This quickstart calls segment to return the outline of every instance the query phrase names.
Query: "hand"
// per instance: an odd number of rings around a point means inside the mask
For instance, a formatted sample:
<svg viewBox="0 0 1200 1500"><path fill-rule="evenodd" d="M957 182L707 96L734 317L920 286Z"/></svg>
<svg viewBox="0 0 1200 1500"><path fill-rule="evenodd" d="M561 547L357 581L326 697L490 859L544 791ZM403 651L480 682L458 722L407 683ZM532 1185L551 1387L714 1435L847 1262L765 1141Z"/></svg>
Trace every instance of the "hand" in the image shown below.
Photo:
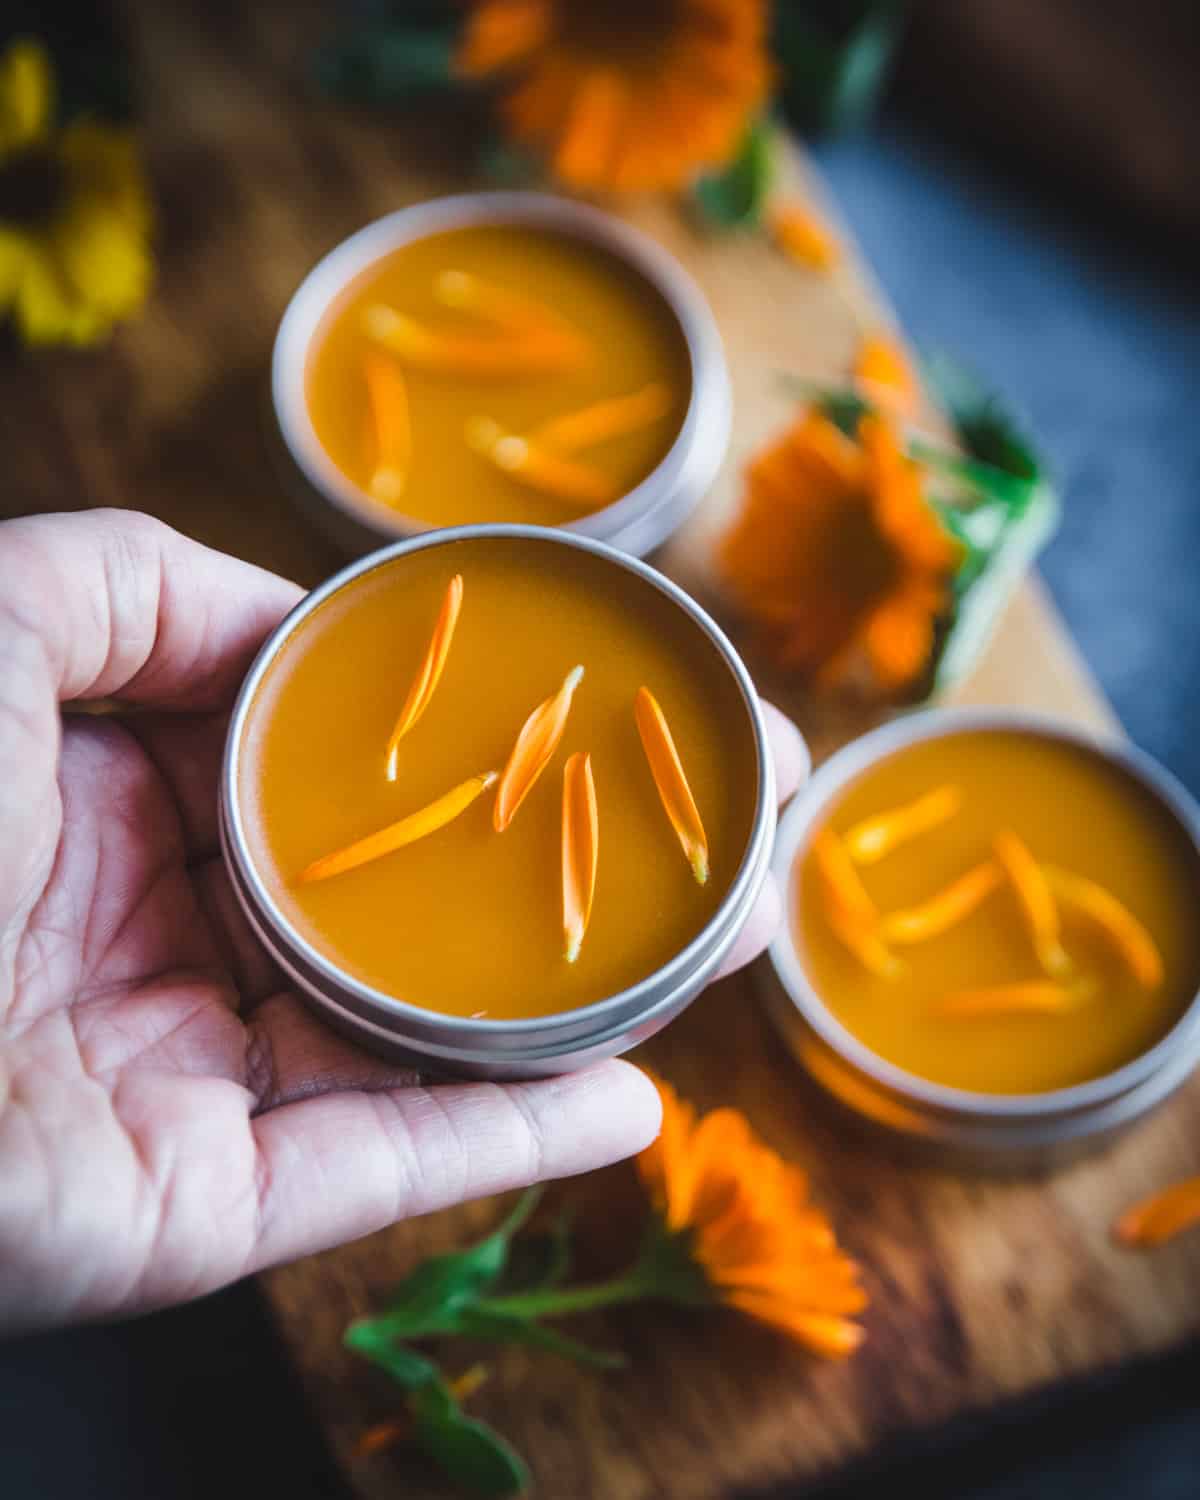
<svg viewBox="0 0 1200 1500"><path fill-rule="evenodd" d="M427 1087L333 1036L286 990L237 910L218 851L215 784L230 702L259 643L301 595L295 585L191 542L147 517L113 510L0 524L0 1328L129 1313L198 1295L274 1262L297 1257L463 1199L590 1169L642 1149L659 1128L657 1092L636 1068L614 1061L570 1077L513 1086L474 1084ZM781 793L793 791L807 762L802 741L785 719L772 714ZM744 963L766 943L777 921L778 897L769 890L731 960ZM138 707L133 715L60 715L60 703L106 697Z"/></svg>

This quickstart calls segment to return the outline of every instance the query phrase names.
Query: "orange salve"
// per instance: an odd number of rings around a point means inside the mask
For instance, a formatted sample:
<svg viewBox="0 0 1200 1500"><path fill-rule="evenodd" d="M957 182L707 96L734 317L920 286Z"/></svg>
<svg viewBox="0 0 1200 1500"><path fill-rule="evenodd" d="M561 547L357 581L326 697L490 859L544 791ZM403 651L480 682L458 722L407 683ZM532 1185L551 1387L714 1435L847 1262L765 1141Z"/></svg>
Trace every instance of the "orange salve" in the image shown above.
<svg viewBox="0 0 1200 1500"><path fill-rule="evenodd" d="M344 972L394 998L441 1013L498 1020L548 1015L599 1001L648 977L686 947L713 917L743 860L754 816L758 782L752 726L734 679L701 628L653 586L600 556L534 539L484 537L444 543L391 560L348 582L298 625L263 679L249 715L239 767L239 794L250 854L276 907L301 936ZM500 833L494 827L499 783L491 785L444 825L383 856L328 878L301 879L319 861L431 804L485 772L502 771L531 712L556 695L575 666L584 668L548 763ZM660 706L707 837L708 876L701 885L664 806L641 736L634 702L645 686ZM578 859L571 870L585 906L590 875L588 768L594 788L597 842L592 906L573 962L564 955L563 778L569 761ZM462 579L461 603L440 676L414 723L395 742L395 780L387 779L389 745L456 575Z"/></svg>
<svg viewBox="0 0 1200 1500"><path fill-rule="evenodd" d="M818 995L842 1024L881 1058L934 1083L987 1093L1030 1094L1080 1084L1128 1063L1164 1036L1196 994L1200 978L1200 884L1194 847L1162 804L1119 767L1083 747L1030 733L976 730L921 741L880 760L846 788L803 853L793 934ZM869 903L864 920L845 914L856 884ZM840 907L832 889L830 860L852 889Z"/></svg>
<svg viewBox="0 0 1200 1500"><path fill-rule="evenodd" d="M636 270L613 254L568 235L512 224L442 231L398 248L362 273L334 303L315 336L306 374L307 401L317 437L335 464L368 496L417 521L434 525L505 521L559 525L612 503L644 480L665 457L679 433L691 394L691 364L682 331L667 302ZM518 444L533 444L533 459Z"/></svg>

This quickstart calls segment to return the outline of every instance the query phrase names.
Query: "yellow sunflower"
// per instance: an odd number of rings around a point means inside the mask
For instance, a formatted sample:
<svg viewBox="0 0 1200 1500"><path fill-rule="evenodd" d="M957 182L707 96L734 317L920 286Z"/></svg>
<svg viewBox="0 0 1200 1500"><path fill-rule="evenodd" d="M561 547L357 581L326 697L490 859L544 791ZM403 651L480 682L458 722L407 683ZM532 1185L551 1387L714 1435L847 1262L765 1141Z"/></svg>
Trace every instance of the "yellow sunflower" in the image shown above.
<svg viewBox="0 0 1200 1500"><path fill-rule="evenodd" d="M54 78L48 56L36 41L16 41L0 58L0 316L11 313L21 338L30 345L57 343L90 344L106 336L116 322L134 313L145 300L153 268L149 246L152 207L132 137L124 130L84 120L54 129Z"/></svg>
<svg viewBox="0 0 1200 1500"><path fill-rule="evenodd" d="M905 455L895 428L882 414L862 417L855 439L847 436L822 412L807 410L782 437L751 462L741 512L720 546L718 563L729 590L746 614L760 623L779 663L810 675L819 686L837 686L865 676L874 690L896 695L917 682L930 664L937 624L951 607L950 585L962 551L924 497L921 468Z"/></svg>
<svg viewBox="0 0 1200 1500"><path fill-rule="evenodd" d="M864 1330L851 1319L867 1305L856 1263L840 1249L826 1216L810 1202L806 1175L760 1142L741 1113L726 1107L700 1117L668 1084L656 1079L663 1103L663 1126L658 1140L637 1158L637 1168L668 1236L658 1258L680 1249L699 1276L694 1300L717 1302L742 1311L777 1328L819 1354L845 1356L860 1345Z"/></svg>
<svg viewBox="0 0 1200 1500"><path fill-rule="evenodd" d="M503 103L503 115L513 140L544 152L556 177L580 190L644 191L681 188L695 173L725 164L734 154L770 83L766 0L613 0L603 5L570 0L473 0L458 55L459 72L474 79L500 73L512 81Z"/></svg>

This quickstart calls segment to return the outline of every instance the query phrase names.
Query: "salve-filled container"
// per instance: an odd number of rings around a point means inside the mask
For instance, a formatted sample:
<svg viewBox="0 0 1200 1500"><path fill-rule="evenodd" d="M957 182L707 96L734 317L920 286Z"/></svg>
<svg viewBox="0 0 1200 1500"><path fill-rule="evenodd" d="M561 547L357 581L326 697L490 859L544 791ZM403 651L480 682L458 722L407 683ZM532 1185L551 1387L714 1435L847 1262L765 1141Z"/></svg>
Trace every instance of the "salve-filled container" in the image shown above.
<svg viewBox="0 0 1200 1500"><path fill-rule="evenodd" d="M268 641L244 684L231 724L222 783L222 835L234 886L254 929L284 970L331 1022L372 1049L431 1070L470 1076L517 1077L561 1072L627 1049L669 1021L711 978L744 922L768 870L775 821L773 771L755 691L727 639L688 596L652 569L601 544L539 528L500 525L427 534L360 560L310 595Z"/></svg>
<svg viewBox="0 0 1200 1500"><path fill-rule="evenodd" d="M642 556L670 535L710 486L726 451L730 426L729 384L719 337L702 295L668 252L607 213L567 200L531 193L476 193L422 203L375 221L334 249L306 278L284 314L272 358L272 393L285 476L296 499L340 545L357 552L434 527L498 522L560 526Z"/></svg>
<svg viewBox="0 0 1200 1500"><path fill-rule="evenodd" d="M809 1074L846 1108L944 1159L1006 1169L1051 1165L1099 1142L1161 1101L1200 1062L1200 811L1175 780L1137 749L1051 719L998 709L916 714L865 737L829 760L782 822L775 859L789 917L771 950L776 977L773 1012Z"/></svg>

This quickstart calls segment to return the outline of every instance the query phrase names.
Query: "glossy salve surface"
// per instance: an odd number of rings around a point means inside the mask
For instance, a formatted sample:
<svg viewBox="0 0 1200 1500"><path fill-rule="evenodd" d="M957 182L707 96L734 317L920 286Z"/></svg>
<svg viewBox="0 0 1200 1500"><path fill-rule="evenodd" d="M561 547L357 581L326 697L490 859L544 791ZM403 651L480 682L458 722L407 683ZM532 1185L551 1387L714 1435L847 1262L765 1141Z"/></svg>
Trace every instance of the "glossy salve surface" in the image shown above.
<svg viewBox="0 0 1200 1500"><path fill-rule="evenodd" d="M834 936L824 913L819 876L805 844L793 886L792 931L803 966L822 1002L847 1031L883 1060L929 1082L986 1094L1033 1094L1070 1087L1112 1072L1150 1048L1168 1032L1194 997L1200 977L1200 882L1194 845L1163 804L1124 770L1082 745L1014 730L974 730L921 740L895 751L853 778L814 823L843 835L863 818L911 801L937 785L953 784L963 789L963 807L952 819L859 872L881 912L914 907L990 856L992 839L1001 827L1015 831L1039 861L1079 872L1102 884L1144 922L1161 952L1166 977L1158 987L1139 986L1104 932L1077 914L1063 910L1063 939L1078 973L1096 980L1096 998L1063 1014L1000 1014L957 1018L938 1014L939 1000L958 991L1039 980L1041 975L1018 903L1010 890L1001 887L964 920L935 939L898 948L905 972L892 981L869 974Z"/></svg>
<svg viewBox="0 0 1200 1500"><path fill-rule="evenodd" d="M754 821L758 782L754 728L736 682L697 623L653 586L592 552L522 537L477 537L429 546L392 559L354 578L302 619L269 666L247 716L237 770L241 814L250 856L276 908L313 947L350 976L392 997L449 1015L497 1020L549 1015L599 1001L648 977L687 946L714 916L742 863ZM299 886L295 876L314 859L423 806L469 776L501 767L524 720L577 663L585 668L560 749L503 835L492 828L492 798L486 794L454 823L395 854L330 880ZM576 749L592 752L600 819L598 877L591 923L577 964L563 959L560 860L563 763ZM659 802L634 723L633 697L644 682L653 689L668 717L708 834L713 873L698 887ZM464 580L464 601L446 667L428 710L401 743L397 781L384 779L384 746L423 652L447 582L457 572Z"/></svg>
<svg viewBox="0 0 1200 1500"><path fill-rule="evenodd" d="M465 372L436 372L405 367L413 437L409 476L394 508L411 519L433 525L497 521L560 525L588 512L588 505L533 490L486 462L465 440L468 423L483 415L514 434L526 434L552 418L659 383L670 392L671 406L661 420L588 448L577 456L611 485L613 501L634 488L661 462L678 436L692 392L691 362L683 333L668 303L637 270L614 254L579 237L520 223L473 224L421 236L384 254L350 283L329 308L316 332L304 375L308 409L319 442L342 473L366 494L375 455L368 427L363 358L373 346L363 327L365 309L381 302L433 329L457 335L486 336L490 331L466 314L449 310L435 296L436 278L447 271L469 273L488 285L535 299L579 331L589 351L585 363L568 370L487 378Z"/></svg>

